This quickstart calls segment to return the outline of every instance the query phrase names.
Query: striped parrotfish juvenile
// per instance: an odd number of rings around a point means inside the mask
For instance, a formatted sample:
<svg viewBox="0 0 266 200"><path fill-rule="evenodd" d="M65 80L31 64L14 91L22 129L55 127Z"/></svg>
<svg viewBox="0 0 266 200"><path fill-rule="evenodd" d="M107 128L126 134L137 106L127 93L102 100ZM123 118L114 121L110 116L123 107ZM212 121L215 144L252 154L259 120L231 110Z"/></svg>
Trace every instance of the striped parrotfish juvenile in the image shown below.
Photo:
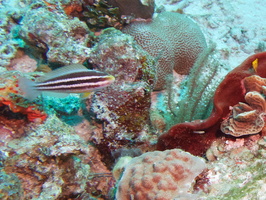
<svg viewBox="0 0 266 200"><path fill-rule="evenodd" d="M107 74L107 73L94 70L88 70L85 66L78 64L73 64L71 65L65 66L50 72L43 76L39 78L37 82L32 81L23 77L19 78L19 86L21 90L25 93L26 98L30 100L34 100L38 96L44 91L60 93L88 93L93 91L110 85L115 79L112 75Z"/></svg>

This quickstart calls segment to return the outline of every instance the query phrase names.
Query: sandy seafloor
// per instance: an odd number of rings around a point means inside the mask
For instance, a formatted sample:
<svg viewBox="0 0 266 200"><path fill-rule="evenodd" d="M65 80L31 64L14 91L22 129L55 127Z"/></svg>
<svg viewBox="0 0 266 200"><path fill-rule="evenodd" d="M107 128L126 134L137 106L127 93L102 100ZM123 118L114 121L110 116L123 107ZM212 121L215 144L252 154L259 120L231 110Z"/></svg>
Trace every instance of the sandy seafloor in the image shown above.
<svg viewBox="0 0 266 200"><path fill-rule="evenodd" d="M163 5L167 11L173 11L180 7L183 9L184 13L191 16L195 21L199 22L198 24L206 35L207 40L211 40L215 42L221 55L229 55L222 57L224 62L232 68L236 67L241 63L249 56L253 54L258 48L258 46L261 42L265 47L266 37L266 22L263 20L266 16L265 7L262 5L266 2L253 0L247 1L242 0L230 1L226 0L222 1L218 0L217 1L199 0L195 1L191 0L177 1L161 1L157 0L156 5ZM180 2L178 3L171 3L173 2Z"/></svg>
<svg viewBox="0 0 266 200"><path fill-rule="evenodd" d="M156 0L157 10L174 11L182 9L184 13L196 21L201 28L207 40L216 44L216 51L215 55L227 70L231 70L239 65L249 56L261 50L265 51L266 41L266 7L265 9L266 0L256 1L258 0L236 0L234 1L224 0ZM266 182L265 178L266 170L266 144L265 139L254 136L247 145L243 139L239 139L235 142L227 142L224 146L221 139L209 152L209 157L210 161L207 165L209 170L204 174L209 181L204 187L208 190L197 195L190 195L181 197L175 199L205 199L210 200L214 199L229 200L233 199L250 200L266 200ZM102 198L82 196L75 199L102 199ZM45 199L45 195L40 198L35 198L39 200ZM102 186L103 182L101 182L99 188L106 188ZM98 153L95 159L100 160ZM110 171L106 170L106 174L110 175ZM76 150L75 144L72 149ZM46 190L52 189L47 186ZM99 166L105 169L100 163ZM255 165L259 162L259 166ZM85 149L84 152L89 150ZM243 188L238 190L237 188Z"/></svg>

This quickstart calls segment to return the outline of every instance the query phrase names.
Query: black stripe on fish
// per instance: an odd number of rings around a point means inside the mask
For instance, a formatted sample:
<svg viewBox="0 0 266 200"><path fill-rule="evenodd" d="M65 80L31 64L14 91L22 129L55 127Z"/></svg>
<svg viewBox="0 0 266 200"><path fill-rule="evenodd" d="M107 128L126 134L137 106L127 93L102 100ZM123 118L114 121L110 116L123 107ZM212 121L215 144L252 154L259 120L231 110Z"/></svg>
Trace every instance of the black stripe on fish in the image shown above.
<svg viewBox="0 0 266 200"><path fill-rule="evenodd" d="M69 74L64 74L53 78L47 79L43 81L41 81L42 83L50 81L54 81L66 79L80 77L92 77L90 76L97 77L102 77L111 76L103 72L95 71L91 70L87 70L87 71L80 72L76 72Z"/></svg>
<svg viewBox="0 0 266 200"><path fill-rule="evenodd" d="M97 89L105 87L110 85L115 79L114 77L106 73L94 70L88 70L85 66L78 64L73 64L66 66L62 67L48 73L41 77L39 77L39 81L34 82L24 77L19 77L19 86L26 98L30 100L34 100L37 96L41 94L42 91L49 91L63 93L87 93Z"/></svg>
<svg viewBox="0 0 266 200"><path fill-rule="evenodd" d="M49 81L51 80L41 83L37 83L36 88L36 89L41 90L61 90L68 89L66 90L77 89L89 89L93 90L95 88L102 87L108 85L112 79L110 76L102 77L91 77L85 76L87 77L77 77L59 80Z"/></svg>

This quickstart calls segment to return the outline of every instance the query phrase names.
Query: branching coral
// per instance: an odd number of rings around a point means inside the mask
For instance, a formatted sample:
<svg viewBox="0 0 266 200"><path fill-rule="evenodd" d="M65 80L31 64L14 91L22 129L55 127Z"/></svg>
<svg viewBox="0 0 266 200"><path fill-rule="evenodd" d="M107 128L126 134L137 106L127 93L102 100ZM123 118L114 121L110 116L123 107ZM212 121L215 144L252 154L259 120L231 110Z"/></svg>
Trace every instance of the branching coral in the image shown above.
<svg viewBox="0 0 266 200"><path fill-rule="evenodd" d="M161 152L156 151L146 153L138 157L134 158L125 166L125 170L118 184L118 187L116 195L117 200L143 199L148 200L152 200L156 199L161 200L170 200L184 196L192 195L190 190L194 179L206 168L204 160L200 158L178 149L168 150Z"/></svg>
<svg viewBox="0 0 266 200"><path fill-rule="evenodd" d="M266 103L265 99L266 91L266 79L261 77L254 75L244 79L244 85L247 92L245 96L245 100L248 104L240 102L233 107L229 115L221 124L221 130L226 134L232 135L236 137L243 136L241 135L246 135L258 133L263 129L265 125L264 118L266 110Z"/></svg>
<svg viewBox="0 0 266 200"><path fill-rule="evenodd" d="M167 80L171 79L173 68L177 73L184 74L188 74L191 68L199 55L206 47L206 42L204 36L196 23L195 23L186 16L178 13L165 12L160 14L151 22L134 22L123 29L123 32L132 35L140 46L152 55L153 57L158 58L159 65L157 69L157 80L155 88L157 90L165 89Z"/></svg>

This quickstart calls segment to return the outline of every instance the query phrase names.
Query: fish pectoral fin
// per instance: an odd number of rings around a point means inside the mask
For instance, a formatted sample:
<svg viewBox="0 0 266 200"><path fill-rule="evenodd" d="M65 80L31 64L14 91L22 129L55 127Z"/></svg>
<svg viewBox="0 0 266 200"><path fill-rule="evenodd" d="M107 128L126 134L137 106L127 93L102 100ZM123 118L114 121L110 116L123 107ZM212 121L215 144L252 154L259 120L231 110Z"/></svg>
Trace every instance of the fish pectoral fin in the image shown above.
<svg viewBox="0 0 266 200"><path fill-rule="evenodd" d="M90 97L93 92L85 92L87 93L82 93L80 96L81 99L86 99Z"/></svg>

